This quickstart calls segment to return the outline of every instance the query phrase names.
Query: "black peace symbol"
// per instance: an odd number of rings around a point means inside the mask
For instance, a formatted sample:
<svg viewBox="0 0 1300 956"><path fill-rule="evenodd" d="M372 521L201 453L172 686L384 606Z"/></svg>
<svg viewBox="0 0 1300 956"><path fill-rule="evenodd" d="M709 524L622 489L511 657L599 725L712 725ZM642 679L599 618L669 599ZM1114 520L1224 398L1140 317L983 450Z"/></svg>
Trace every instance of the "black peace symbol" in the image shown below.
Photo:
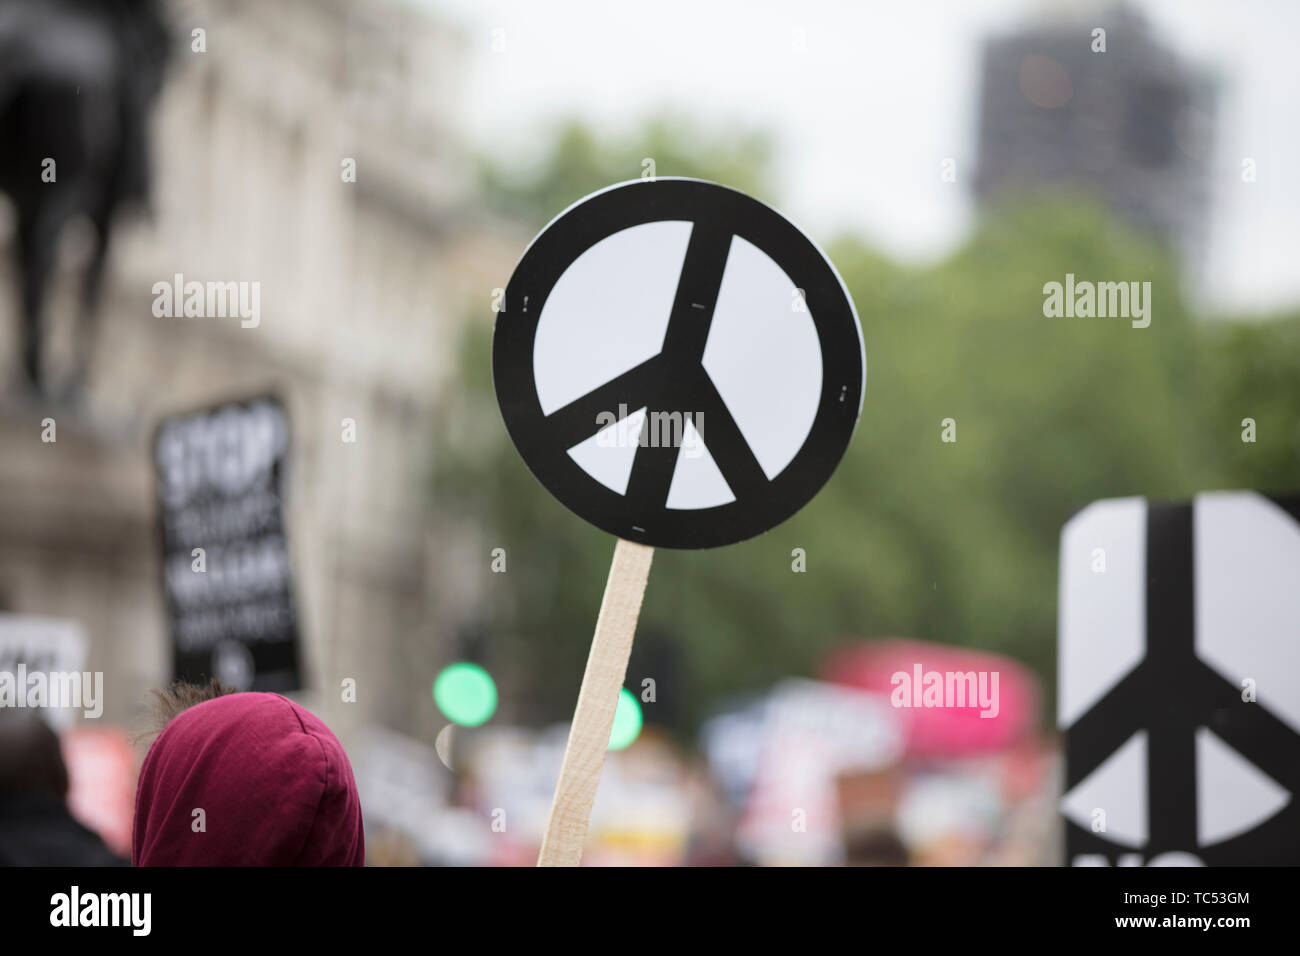
<svg viewBox="0 0 1300 956"><path fill-rule="evenodd" d="M495 325L492 356L495 391L508 432L528 467L550 492L577 515L616 536L657 547L706 548L737 542L761 533L791 516L819 491L844 455L860 411L866 367L861 332L852 302L837 272L817 246L784 216L739 191L700 180L658 179L619 184L589 197L558 216L530 244L511 277ZM630 227L660 221L690 221L692 228L661 352L550 414L542 413L532 359L538 323L550 291L572 262L598 241ZM779 265L802 292L818 338L823 368L821 395L810 431L789 465L769 481L701 361L733 235L747 240ZM596 482L567 452L599 430L597 415L644 408L691 417L702 414L708 426L706 445L735 498L712 508L678 510L665 507L680 445L644 443L636 449L625 495Z"/></svg>
<svg viewBox="0 0 1300 956"><path fill-rule="evenodd" d="M1295 865L1300 849L1295 801L1245 832L1207 848L1199 845L1198 830L1196 730L1205 726L1291 793L1300 792L1300 735L1260 703L1243 703L1240 689L1200 659L1196 654L1194 512L1191 503L1150 506L1145 537L1153 551L1147 557L1145 604L1146 653L1143 659L1068 728L1066 739L1066 793L1079 784L1140 729L1148 734L1147 797L1148 840L1141 852L1148 859L1170 852L1190 852L1215 865ZM1068 819L1069 857L1087 853L1118 854L1122 847ZM1300 521L1300 500L1274 502Z"/></svg>

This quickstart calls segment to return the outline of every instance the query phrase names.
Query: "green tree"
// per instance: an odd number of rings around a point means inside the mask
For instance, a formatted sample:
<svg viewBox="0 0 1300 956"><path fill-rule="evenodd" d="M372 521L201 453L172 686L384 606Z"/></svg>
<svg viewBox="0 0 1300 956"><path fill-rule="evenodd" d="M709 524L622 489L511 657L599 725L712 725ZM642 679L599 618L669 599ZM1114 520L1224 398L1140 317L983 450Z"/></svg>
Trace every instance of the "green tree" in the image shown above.
<svg viewBox="0 0 1300 956"><path fill-rule="evenodd" d="M633 133L611 139L599 138L585 125L573 121L561 127L537 164L486 160L480 165L479 180L485 205L518 221L541 227L578 199L609 185L646 176L703 178L729 185L762 199L769 195L771 139L763 132L747 130L718 133L663 113L650 119Z"/></svg>

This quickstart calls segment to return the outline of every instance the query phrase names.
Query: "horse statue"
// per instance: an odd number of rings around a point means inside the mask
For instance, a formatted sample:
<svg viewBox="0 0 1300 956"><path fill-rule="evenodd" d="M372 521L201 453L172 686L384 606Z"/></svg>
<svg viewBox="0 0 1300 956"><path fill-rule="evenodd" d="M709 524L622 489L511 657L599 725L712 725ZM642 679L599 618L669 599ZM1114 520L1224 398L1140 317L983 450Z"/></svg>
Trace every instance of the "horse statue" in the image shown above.
<svg viewBox="0 0 1300 956"><path fill-rule="evenodd" d="M74 218L84 216L94 230L91 252L81 288L74 363L67 389L71 396L81 392L91 357L98 306L114 213L127 202L147 203L150 178L147 127L148 115L162 85L170 38L158 0L0 0L0 155L0 190L9 196L15 209L22 331L22 361L28 387L39 395L49 395L43 359L46 294L61 231Z"/></svg>

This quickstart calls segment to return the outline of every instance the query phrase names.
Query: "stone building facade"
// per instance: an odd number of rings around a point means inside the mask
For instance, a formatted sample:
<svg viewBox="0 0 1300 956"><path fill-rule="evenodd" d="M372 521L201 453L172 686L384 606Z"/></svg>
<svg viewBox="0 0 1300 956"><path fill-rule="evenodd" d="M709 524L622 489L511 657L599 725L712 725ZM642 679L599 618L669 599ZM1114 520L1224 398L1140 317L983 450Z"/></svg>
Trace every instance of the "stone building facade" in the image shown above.
<svg viewBox="0 0 1300 956"><path fill-rule="evenodd" d="M458 571L438 533L430 489L432 433L439 396L453 386L458 333L468 316L489 322L491 289L502 284L515 249L474 214L472 165L458 142L452 112L465 38L408 3L288 0L271 4L184 3L170 7L176 51L153 123L154 190L152 218L118 223L87 397L80 411L17 396L18 344L12 214L0 207L0 538L0 611L76 619L89 638L89 669L105 672L104 722L139 727L151 689L168 679L171 660L162 598L151 438L168 414L273 392L285 402L292 425L288 528L308 687L298 696L345 736L366 724L381 722L415 735L437 730L429 688L454 624ZM187 280L259 283L260 324L246 329L237 319L156 317L152 287L180 273ZM55 358L67 351L83 240L74 228L64 238L49 323ZM343 703L339 688L346 677L356 680L357 703ZM41 421L57 420L57 442L41 442ZM356 422L356 443L342 441L342 420Z"/></svg>

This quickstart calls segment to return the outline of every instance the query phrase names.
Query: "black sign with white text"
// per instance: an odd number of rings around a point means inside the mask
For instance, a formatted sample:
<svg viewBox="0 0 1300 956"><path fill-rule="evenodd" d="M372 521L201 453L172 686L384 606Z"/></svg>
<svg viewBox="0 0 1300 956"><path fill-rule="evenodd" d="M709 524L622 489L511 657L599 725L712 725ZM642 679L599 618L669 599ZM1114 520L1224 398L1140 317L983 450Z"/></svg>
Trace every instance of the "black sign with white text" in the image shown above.
<svg viewBox="0 0 1300 956"><path fill-rule="evenodd" d="M301 687L298 636L282 502L290 428L283 406L274 398L260 398L166 419L157 431L154 449L161 515L163 585L173 641L174 677L201 683L214 676L235 689L283 692Z"/></svg>

